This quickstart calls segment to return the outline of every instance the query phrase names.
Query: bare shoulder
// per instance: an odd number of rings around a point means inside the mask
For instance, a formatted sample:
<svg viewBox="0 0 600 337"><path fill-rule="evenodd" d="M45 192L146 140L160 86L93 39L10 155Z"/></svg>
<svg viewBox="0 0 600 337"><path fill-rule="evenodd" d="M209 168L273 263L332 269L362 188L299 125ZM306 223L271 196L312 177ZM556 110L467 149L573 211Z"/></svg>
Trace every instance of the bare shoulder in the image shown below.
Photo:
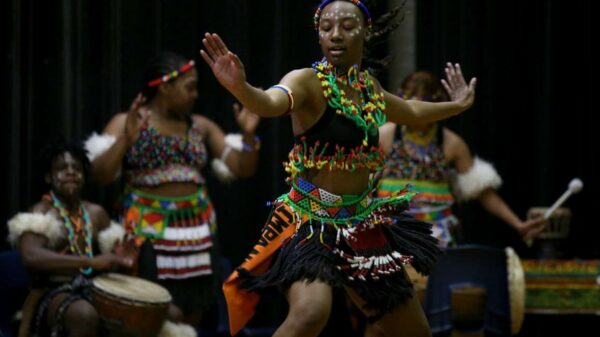
<svg viewBox="0 0 600 337"><path fill-rule="evenodd" d="M310 68L303 68L294 70L288 73L282 78L281 83L290 87L294 90L300 90L308 92L315 88L320 88L320 83L318 78L314 70Z"/></svg>
<svg viewBox="0 0 600 337"><path fill-rule="evenodd" d="M83 200L82 202L84 206L88 211L91 215L92 213L97 214L102 213L106 214L106 212L104 208L100 205L96 203L91 202L86 200Z"/></svg>
<svg viewBox="0 0 600 337"><path fill-rule="evenodd" d="M454 162L466 158L470 157L470 152L468 146L462 137L453 131L445 127L443 129L443 150L447 160Z"/></svg>
<svg viewBox="0 0 600 337"><path fill-rule="evenodd" d="M367 75L372 82L373 84L373 86L376 92L381 92L385 90L377 78L371 74Z"/></svg>
<svg viewBox="0 0 600 337"><path fill-rule="evenodd" d="M461 137L455 132L447 128L448 127L442 127L444 138L444 143L453 143L463 141Z"/></svg>
<svg viewBox="0 0 600 337"><path fill-rule="evenodd" d="M443 127L443 135L444 139L443 140L444 144L447 144L452 147L461 146L466 146L466 144L462 137L460 136L455 132L446 127Z"/></svg>
<svg viewBox="0 0 600 337"><path fill-rule="evenodd" d="M123 113L118 113L111 118L111 119L106 126L103 132L106 133L114 135L118 135L123 133L125 129L126 120L127 118L127 113L125 112L121 112Z"/></svg>
<svg viewBox="0 0 600 337"><path fill-rule="evenodd" d="M30 211L34 213L42 213L44 214L49 213L53 213L57 214L54 208L51 203L45 200L43 200L39 202L30 207Z"/></svg>
<svg viewBox="0 0 600 337"><path fill-rule="evenodd" d="M193 127L201 132L202 135L205 136L211 132L216 127L218 127L216 123L210 119L202 115L196 114L192 114L191 118L192 118Z"/></svg>
<svg viewBox="0 0 600 337"><path fill-rule="evenodd" d="M88 212L90 216L90 219L95 227L99 230L106 228L110 223L110 218L104 207L98 204L83 200L83 204L85 208Z"/></svg>
<svg viewBox="0 0 600 337"><path fill-rule="evenodd" d="M311 78L317 79L317 77L315 71L311 68L302 68L300 69L296 69L291 71L284 76L282 81L285 80L306 80L313 79Z"/></svg>

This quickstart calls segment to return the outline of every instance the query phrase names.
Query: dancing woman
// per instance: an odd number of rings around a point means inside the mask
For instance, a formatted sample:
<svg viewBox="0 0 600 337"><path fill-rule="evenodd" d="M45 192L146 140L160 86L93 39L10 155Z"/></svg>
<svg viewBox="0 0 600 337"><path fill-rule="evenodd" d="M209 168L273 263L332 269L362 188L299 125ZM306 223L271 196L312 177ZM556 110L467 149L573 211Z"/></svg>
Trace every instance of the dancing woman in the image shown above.
<svg viewBox="0 0 600 337"><path fill-rule="evenodd" d="M229 308L232 335L237 333L252 315L260 292L276 286L284 291L289 303L289 314L274 336L317 336L325 324L331 309L332 287L342 287L373 322L389 336L416 336L429 335L428 325L419 303L412 295L412 287L405 275L403 265L410 264L425 274L434 262L438 249L427 224L395 216L408 206L412 194L405 190L386 198L374 198L371 175L382 168L383 154L378 147L378 127L388 119L396 123L432 122L458 114L471 106L474 100L475 78L467 85L458 66L449 64L447 84L452 101L440 103L406 101L384 90L380 84L362 65L365 41L380 32L372 30L372 19L366 6L361 1L339 1L325 0L318 6L314 20L324 58L308 68L291 71L276 85L264 91L247 83L243 64L216 34L205 34L201 54L220 83L248 109L264 117L291 116L295 142L286 165L291 191L277 199L259 240L245 262L230 277L224 286Z"/></svg>

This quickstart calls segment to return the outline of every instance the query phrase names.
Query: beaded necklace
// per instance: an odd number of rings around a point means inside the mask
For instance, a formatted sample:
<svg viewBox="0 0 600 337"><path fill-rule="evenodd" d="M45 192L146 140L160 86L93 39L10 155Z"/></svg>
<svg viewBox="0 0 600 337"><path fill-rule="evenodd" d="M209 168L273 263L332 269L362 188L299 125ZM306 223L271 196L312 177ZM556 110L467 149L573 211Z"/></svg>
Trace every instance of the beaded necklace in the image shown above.
<svg viewBox="0 0 600 337"><path fill-rule="evenodd" d="M88 213L81 202L78 208L76 215L71 214L63 204L56 196L52 190L50 193L53 205L58 211L63 220L64 225L67 230L70 249L72 253L81 256L87 255L89 258L93 258L92 241L92 224ZM79 246L79 236L84 231L85 239L85 251L82 252ZM88 275L92 273L92 267L80 269L83 274ZM83 220L83 226L80 224Z"/></svg>
<svg viewBox="0 0 600 337"><path fill-rule="evenodd" d="M404 125L402 127L402 131L405 148L408 153L411 157L420 159L428 163L432 160L430 154L435 152L435 150L438 146L436 136L438 131L438 125L435 124L427 130L423 131L419 130L409 130L409 128Z"/></svg>
<svg viewBox="0 0 600 337"><path fill-rule="evenodd" d="M347 75L338 75L335 67L324 60L313 64L314 68L323 88L323 92L329 106L335 109L336 113L342 115L351 120L360 128L364 131L363 145L367 147L369 134L376 134L377 128L386 122L384 93L375 93L373 82L370 78L367 70L359 71L357 64L350 68ZM361 101L357 104L352 100L347 97L345 91L340 88L344 85L354 90L358 95Z"/></svg>

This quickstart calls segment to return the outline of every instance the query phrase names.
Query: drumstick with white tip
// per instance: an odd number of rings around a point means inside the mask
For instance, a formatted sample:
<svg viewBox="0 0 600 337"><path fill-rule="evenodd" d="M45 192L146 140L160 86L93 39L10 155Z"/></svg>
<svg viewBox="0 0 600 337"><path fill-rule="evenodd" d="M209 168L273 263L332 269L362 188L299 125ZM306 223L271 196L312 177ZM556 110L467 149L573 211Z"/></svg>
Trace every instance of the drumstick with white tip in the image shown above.
<svg viewBox="0 0 600 337"><path fill-rule="evenodd" d="M544 215L544 219L549 219L554 212L572 195L577 193L581 191L583 187L583 183L581 179L577 178L573 178L569 183L568 188L558 200L546 211Z"/></svg>
<svg viewBox="0 0 600 337"><path fill-rule="evenodd" d="M543 218L547 221L555 211L572 195L577 193L581 191L583 187L583 183L581 179L577 178L573 178L569 183L568 188L558 200L549 208L545 211ZM529 247L533 244L533 239L528 239L526 242Z"/></svg>

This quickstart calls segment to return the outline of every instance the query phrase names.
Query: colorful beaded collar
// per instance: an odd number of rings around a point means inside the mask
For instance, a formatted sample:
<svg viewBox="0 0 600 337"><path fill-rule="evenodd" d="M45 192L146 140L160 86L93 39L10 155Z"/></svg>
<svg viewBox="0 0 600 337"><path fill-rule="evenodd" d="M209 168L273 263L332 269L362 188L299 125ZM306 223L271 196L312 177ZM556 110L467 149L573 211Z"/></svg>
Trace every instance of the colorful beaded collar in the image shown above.
<svg viewBox="0 0 600 337"><path fill-rule="evenodd" d="M386 123L384 93L375 93L373 83L367 70L359 71L356 65L350 68L347 74L338 74L337 69L326 61L313 63L314 68L323 88L323 92L329 106L335 109L336 113L342 115L351 120L360 128L364 131L363 145L367 147L369 134L373 134L377 132L378 127ZM348 98L342 87L348 87L352 89L357 93L360 100L359 104Z"/></svg>
<svg viewBox="0 0 600 337"><path fill-rule="evenodd" d="M80 203L75 215L67 210L66 206L57 198L53 191L50 191L49 196L45 198L52 203L54 208L58 211L60 215L63 219L63 223L67 231L70 250L73 254L80 256L86 256L89 258L93 258L93 250L92 246L93 232L92 223L88 212L81 202ZM84 234L85 246L84 252L82 252L79 246L80 234ZM80 269L83 274L88 275L92 274L92 267Z"/></svg>

